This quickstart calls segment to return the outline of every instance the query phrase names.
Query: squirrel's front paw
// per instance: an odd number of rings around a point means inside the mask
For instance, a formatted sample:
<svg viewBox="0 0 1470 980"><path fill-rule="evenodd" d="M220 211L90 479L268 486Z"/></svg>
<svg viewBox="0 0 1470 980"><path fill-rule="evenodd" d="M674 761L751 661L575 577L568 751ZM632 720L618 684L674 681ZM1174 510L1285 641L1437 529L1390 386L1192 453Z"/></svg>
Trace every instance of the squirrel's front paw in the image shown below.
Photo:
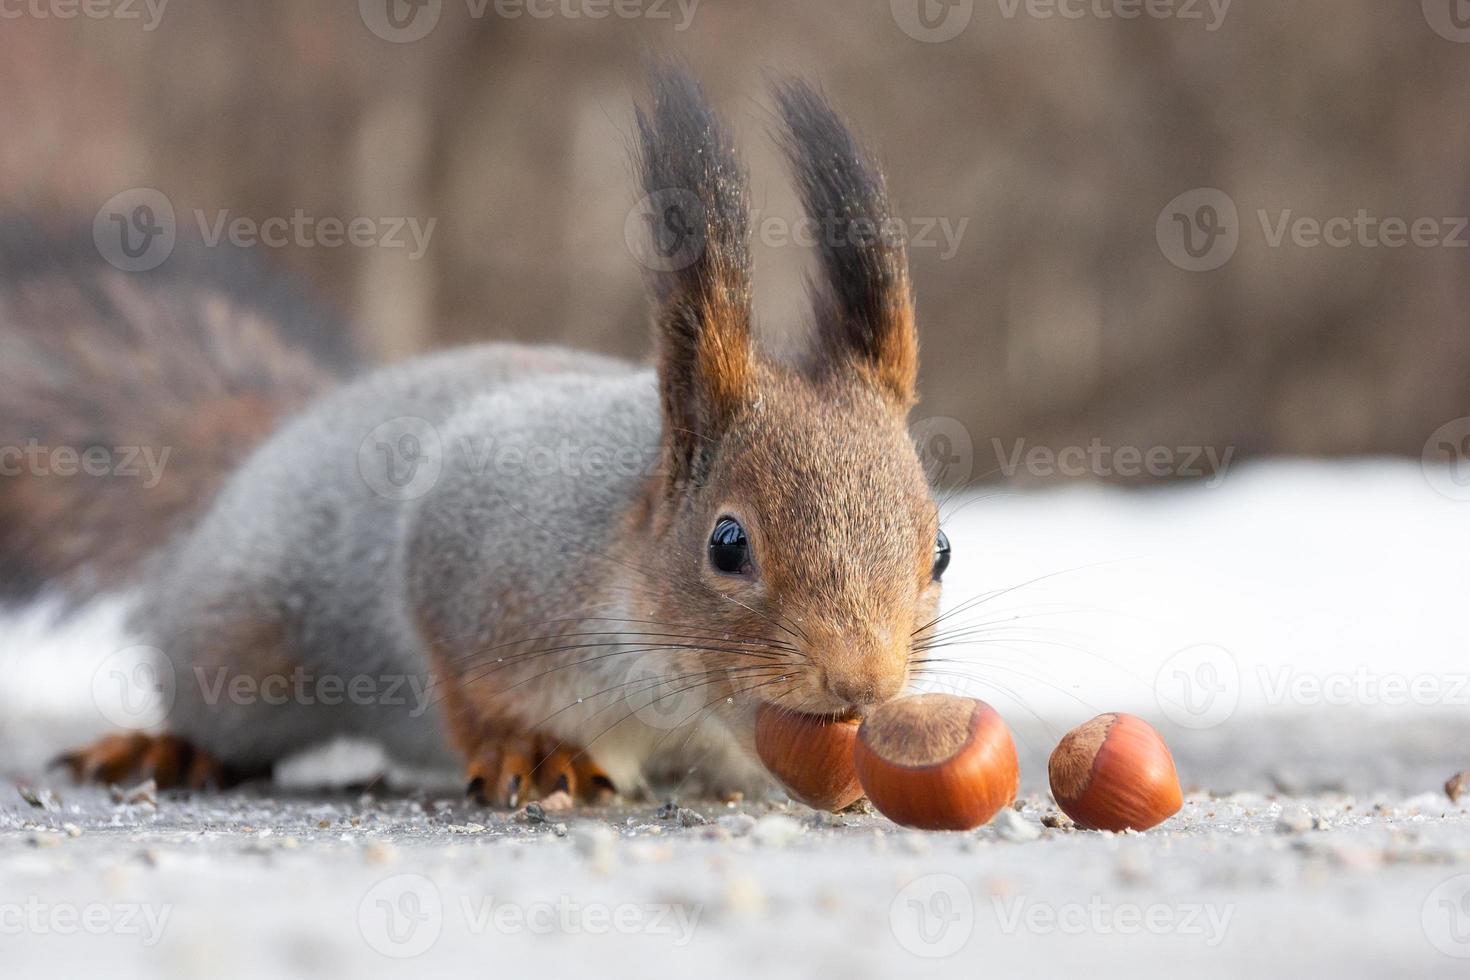
<svg viewBox="0 0 1470 980"><path fill-rule="evenodd" d="M515 808L534 799L556 808L566 808L578 803L604 803L616 796L616 788L607 774L578 747L540 736L520 736L493 740L483 744L471 759L468 770L467 796L485 806Z"/></svg>
<svg viewBox="0 0 1470 980"><path fill-rule="evenodd" d="M179 737L170 735L152 735L135 732L105 736L86 746L58 757L51 764L65 766L77 782L95 781L112 784L134 779L154 779L159 789L187 788L191 789L226 788L240 781L239 775L224 766L211 755Z"/></svg>

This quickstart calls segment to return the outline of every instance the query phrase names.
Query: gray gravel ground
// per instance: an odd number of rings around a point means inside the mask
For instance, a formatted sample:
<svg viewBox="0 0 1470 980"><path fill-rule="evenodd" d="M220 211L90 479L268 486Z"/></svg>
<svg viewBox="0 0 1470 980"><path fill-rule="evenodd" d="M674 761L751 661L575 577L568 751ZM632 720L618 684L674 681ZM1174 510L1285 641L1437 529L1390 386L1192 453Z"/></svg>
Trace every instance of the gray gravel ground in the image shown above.
<svg viewBox="0 0 1470 980"><path fill-rule="evenodd" d="M227 793L118 798L45 775L0 781L0 972L15 977L379 976L432 974L633 977L844 977L1048 975L1127 976L1466 976L1470 961L1470 798L1453 805L1439 788L1466 739L1464 726L1377 726L1362 720L1338 729L1278 730L1254 744L1247 735L1173 739L1185 778L1207 772L1212 791L1193 790L1180 814L1148 835L1113 836L1044 826L1051 802L1029 778L1018 812L969 834L911 834L868 812L826 816L781 801L689 802L688 809L641 805L567 814L490 814L449 794L281 790L261 785ZM1035 758L1022 758L1029 776L1042 772Z"/></svg>

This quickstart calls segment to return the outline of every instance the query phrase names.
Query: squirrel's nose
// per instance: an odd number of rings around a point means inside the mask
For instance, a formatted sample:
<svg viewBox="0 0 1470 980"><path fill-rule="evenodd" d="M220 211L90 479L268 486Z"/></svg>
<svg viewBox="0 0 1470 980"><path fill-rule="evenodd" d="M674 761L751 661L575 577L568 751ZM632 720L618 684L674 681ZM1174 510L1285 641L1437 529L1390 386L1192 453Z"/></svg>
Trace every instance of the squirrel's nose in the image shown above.
<svg viewBox="0 0 1470 980"><path fill-rule="evenodd" d="M886 672L864 671L836 674L829 671L825 679L825 686L831 695L855 707L862 708L873 707L891 700L902 691L903 677Z"/></svg>

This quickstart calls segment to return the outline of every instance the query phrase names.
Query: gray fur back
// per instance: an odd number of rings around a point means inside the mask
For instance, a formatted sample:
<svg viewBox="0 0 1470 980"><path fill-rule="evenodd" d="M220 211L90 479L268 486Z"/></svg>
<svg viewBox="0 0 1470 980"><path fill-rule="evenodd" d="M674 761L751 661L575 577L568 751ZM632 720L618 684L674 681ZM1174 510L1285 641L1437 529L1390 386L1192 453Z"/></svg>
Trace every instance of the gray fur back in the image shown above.
<svg viewBox="0 0 1470 980"><path fill-rule="evenodd" d="M136 624L173 664L178 690L168 726L230 762L263 765L335 735L372 736L406 762L445 763L450 759L410 601L415 586L406 564L406 545L419 525L439 550L429 578L419 582L463 630L493 630L484 599L499 593L542 594L567 577L575 560L545 529L569 533L621 511L639 482L633 478L577 479L559 459L581 460L608 448L646 459L658 447L658 406L653 373L620 361L571 351L498 344L446 352L375 373L328 396L264 444L230 481L197 529L166 552ZM232 696L227 683L238 672L283 673L297 671L307 678L310 703L293 694L283 705ZM341 695L333 705L317 685L326 676L357 681L368 697ZM552 446L558 454L546 467L516 464L513 451Z"/></svg>

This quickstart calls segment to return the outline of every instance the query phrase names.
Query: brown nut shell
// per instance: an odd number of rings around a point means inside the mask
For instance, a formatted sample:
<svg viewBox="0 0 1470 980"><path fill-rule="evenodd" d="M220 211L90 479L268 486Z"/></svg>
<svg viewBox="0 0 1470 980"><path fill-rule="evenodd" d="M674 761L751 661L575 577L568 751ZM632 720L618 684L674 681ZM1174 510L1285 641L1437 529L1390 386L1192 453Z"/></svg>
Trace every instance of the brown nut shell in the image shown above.
<svg viewBox="0 0 1470 980"><path fill-rule="evenodd" d="M888 702L869 716L860 728L853 759L860 782L874 806L895 823L924 830L968 830L982 825L1015 800L1019 784L1019 766L1013 738L1003 720L988 704L973 699L943 694L925 694Z"/></svg>
<svg viewBox="0 0 1470 980"><path fill-rule="evenodd" d="M1066 734L1049 760L1049 776L1053 795L1061 809L1082 828L1120 832L1126 830L1142 831L1152 828L1177 813L1182 804L1182 795L1174 761L1161 735L1151 725L1133 715L1112 713L1101 715Z"/></svg>
<svg viewBox="0 0 1470 980"><path fill-rule="evenodd" d="M766 703L758 709L756 725L756 747L758 756L772 774L776 776L793 796L813 808L836 812L855 802L864 795L853 768L853 750L858 728L856 720L835 720L791 711Z"/></svg>

